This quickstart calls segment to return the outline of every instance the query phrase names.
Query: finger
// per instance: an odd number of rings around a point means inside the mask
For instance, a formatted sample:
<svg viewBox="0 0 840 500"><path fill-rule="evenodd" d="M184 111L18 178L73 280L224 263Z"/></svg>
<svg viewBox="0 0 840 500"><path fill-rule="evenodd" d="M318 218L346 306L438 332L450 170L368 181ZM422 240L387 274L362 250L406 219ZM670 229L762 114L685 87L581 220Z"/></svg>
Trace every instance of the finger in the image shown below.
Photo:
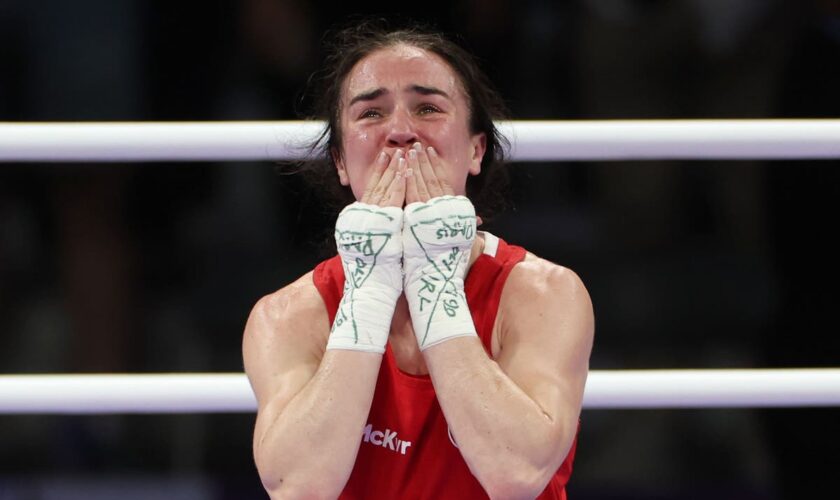
<svg viewBox="0 0 840 500"><path fill-rule="evenodd" d="M387 199L383 205L386 206L392 206L400 208L403 206L406 194L405 169L405 160L401 159L393 179L388 189L387 195Z"/></svg>
<svg viewBox="0 0 840 500"><path fill-rule="evenodd" d="M430 197L423 173L419 163L417 151L413 148L408 151L408 167L412 172L416 186L417 195L418 197L417 201L423 202L428 201Z"/></svg>
<svg viewBox="0 0 840 500"><path fill-rule="evenodd" d="M399 166L402 160L401 156L403 155L403 151L396 151L389 163L387 169L383 175L374 191L378 197L375 201L376 204L384 206L388 200L390 187L399 169Z"/></svg>
<svg viewBox="0 0 840 500"><path fill-rule="evenodd" d="M373 186L364 192L361 202L378 205L386 198L386 192L396 172L396 168L395 153L394 157L389 158L386 152L382 152L377 158L377 162L372 177L379 175L375 184L372 184L372 178L368 186ZM381 163L385 163L385 169L380 172Z"/></svg>
<svg viewBox="0 0 840 500"><path fill-rule="evenodd" d="M406 193L406 204L414 203L420 200L417 188L416 178L412 169L406 167L405 171Z"/></svg>
<svg viewBox="0 0 840 500"><path fill-rule="evenodd" d="M427 154L422 147L422 146L419 142L414 144L413 149L417 155L421 173L430 198L438 197L444 194L442 191L440 182L437 174L433 169Z"/></svg>
<svg viewBox="0 0 840 500"><path fill-rule="evenodd" d="M431 166L436 175L436 178L440 187L442 195L453 195L455 194L454 190L448 180L445 163L443 161L438 155L436 151L433 147L430 146L425 149Z"/></svg>
<svg viewBox="0 0 840 500"><path fill-rule="evenodd" d="M382 151L375 160L371 175L366 185L361 198L359 201L366 203L371 203L371 197L375 189L388 167L389 161L390 159L386 152Z"/></svg>

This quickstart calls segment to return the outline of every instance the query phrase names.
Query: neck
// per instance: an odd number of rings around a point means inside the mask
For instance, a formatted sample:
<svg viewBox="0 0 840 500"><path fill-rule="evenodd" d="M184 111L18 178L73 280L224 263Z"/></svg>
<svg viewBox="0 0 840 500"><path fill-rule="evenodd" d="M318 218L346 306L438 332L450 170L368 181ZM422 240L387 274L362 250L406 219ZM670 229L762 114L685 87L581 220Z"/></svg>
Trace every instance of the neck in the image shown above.
<svg viewBox="0 0 840 500"><path fill-rule="evenodd" d="M472 246L467 270L468 272L470 267L471 268L473 264L483 252L485 247L485 243L484 234L481 230L476 233L476 237Z"/></svg>

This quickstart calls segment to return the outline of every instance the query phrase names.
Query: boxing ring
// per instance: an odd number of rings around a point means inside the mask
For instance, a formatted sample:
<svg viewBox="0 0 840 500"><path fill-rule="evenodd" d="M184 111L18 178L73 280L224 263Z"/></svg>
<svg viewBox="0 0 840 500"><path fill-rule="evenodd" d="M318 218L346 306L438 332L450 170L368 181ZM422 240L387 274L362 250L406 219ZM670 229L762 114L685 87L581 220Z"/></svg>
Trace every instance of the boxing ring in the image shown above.
<svg viewBox="0 0 840 500"><path fill-rule="evenodd" d="M732 159L840 159L840 120L650 120L646 121L515 121L498 124L511 143L510 160L519 162L538 161L670 160L677 159L711 160ZM306 145L317 137L323 125L316 122L220 122L216 123L0 123L0 162L79 162L266 161L299 159L307 154ZM77 414L254 412L257 405L244 373L185 373L181 374L0 375L0 414ZM590 370L584 397L584 409L675 408L722 408L840 406L840 368L806 368L798 369L666 370Z"/></svg>

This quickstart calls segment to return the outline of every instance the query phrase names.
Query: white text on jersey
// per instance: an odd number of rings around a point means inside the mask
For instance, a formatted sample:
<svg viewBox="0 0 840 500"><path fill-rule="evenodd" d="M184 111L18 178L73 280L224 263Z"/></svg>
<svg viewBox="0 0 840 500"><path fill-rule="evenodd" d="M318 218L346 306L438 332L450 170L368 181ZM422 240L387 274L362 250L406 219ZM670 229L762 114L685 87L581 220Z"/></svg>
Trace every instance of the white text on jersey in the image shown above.
<svg viewBox="0 0 840 500"><path fill-rule="evenodd" d="M404 441L397 438L397 432L386 428L384 432L372 429L372 424L368 424L363 430L363 442L386 448L404 455L406 454L406 449L413 444L409 441Z"/></svg>

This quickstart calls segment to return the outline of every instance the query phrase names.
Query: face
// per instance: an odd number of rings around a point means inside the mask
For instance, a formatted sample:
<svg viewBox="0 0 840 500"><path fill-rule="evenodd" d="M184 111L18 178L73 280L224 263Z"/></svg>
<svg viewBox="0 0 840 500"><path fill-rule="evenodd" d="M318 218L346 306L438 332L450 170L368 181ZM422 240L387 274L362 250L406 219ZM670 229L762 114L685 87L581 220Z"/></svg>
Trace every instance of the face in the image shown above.
<svg viewBox="0 0 840 500"><path fill-rule="evenodd" d="M459 79L452 69L437 55L412 46L398 45L374 52L358 62L347 76L342 88L340 122L342 133L342 151L333 152L341 183L351 187L356 199L360 199L377 156L383 150L392 156L397 149L407 150L415 142L434 147L446 167L447 180L457 194L465 194L467 176L479 174L485 147L485 134L471 134L469 130L469 111L466 97Z"/></svg>

